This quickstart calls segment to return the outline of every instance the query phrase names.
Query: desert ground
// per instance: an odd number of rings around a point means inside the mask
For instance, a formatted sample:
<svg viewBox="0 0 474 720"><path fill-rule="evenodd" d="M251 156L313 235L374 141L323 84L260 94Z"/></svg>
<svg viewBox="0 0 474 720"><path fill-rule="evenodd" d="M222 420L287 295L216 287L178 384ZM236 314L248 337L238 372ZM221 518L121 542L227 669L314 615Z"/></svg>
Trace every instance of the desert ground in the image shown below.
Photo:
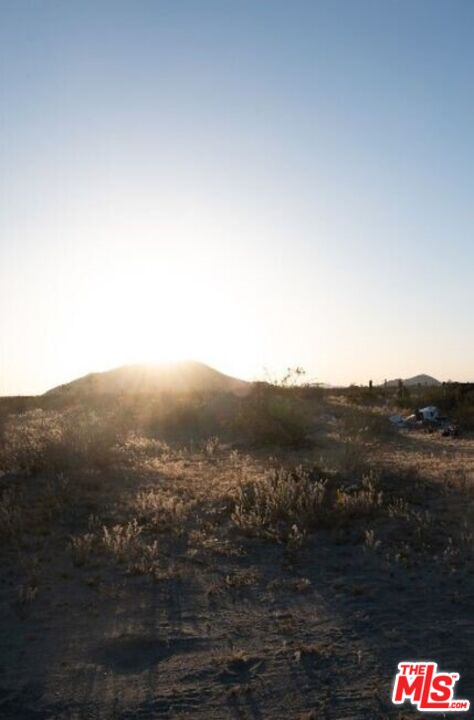
<svg viewBox="0 0 474 720"><path fill-rule="evenodd" d="M474 703L474 588L473 553L474 438L465 433L458 438L394 430L385 419L386 408L362 406L328 390L297 398L305 414L305 434L265 432L268 413L256 424L255 406L235 427L221 418L235 415L218 404L222 431L207 416L204 429L180 408L162 422L138 417L137 406L93 408L86 403L3 409L0 493L0 717L5 720L147 720L153 718L239 718L371 720L414 718L420 714L409 704L396 708L389 699L398 661L406 659L433 659L444 669L462 674L455 694ZM280 414L291 430L291 389L277 390L287 416Z"/></svg>

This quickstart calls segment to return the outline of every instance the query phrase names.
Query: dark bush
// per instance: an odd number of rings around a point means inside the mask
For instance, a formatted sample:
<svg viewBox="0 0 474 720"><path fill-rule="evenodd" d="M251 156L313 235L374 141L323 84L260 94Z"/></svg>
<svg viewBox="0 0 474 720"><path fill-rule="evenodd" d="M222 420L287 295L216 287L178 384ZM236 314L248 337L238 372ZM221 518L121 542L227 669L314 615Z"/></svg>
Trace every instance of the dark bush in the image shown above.
<svg viewBox="0 0 474 720"><path fill-rule="evenodd" d="M308 414L304 403L298 396L297 389L276 387L265 383L257 383L247 397L242 399L233 424L236 432L244 436L246 440L257 446L274 445L293 447L299 447L307 444L309 439L310 425Z"/></svg>

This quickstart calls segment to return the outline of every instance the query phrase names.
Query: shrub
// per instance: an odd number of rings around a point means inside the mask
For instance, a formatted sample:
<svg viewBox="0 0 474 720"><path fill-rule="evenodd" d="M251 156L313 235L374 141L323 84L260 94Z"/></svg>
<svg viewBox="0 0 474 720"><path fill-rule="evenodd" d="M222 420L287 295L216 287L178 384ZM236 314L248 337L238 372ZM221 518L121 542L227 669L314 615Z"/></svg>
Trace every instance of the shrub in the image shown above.
<svg viewBox="0 0 474 720"><path fill-rule="evenodd" d="M154 403L145 422L145 430L151 437L181 438L200 435L202 428L202 415L204 407L202 399L193 395L187 395L182 397L170 396L164 396L158 401Z"/></svg>
<svg viewBox="0 0 474 720"><path fill-rule="evenodd" d="M15 416L10 416L4 431L4 441L0 459L3 470L30 474L47 473L55 473L87 467L98 469L105 469L113 463L113 449L118 437L118 431L111 416L101 416L95 412L77 408L61 413L37 409Z"/></svg>
<svg viewBox="0 0 474 720"><path fill-rule="evenodd" d="M374 475L366 474L360 483L350 487L333 487L334 483L326 479L316 479L301 466L289 471L281 467L267 471L261 478L239 485L236 490L234 510L232 517L234 523L245 530L264 536L280 538L289 543L294 543L295 539L302 540L307 533L320 528L339 527L356 519L364 519L370 517L381 509L383 496L377 486Z"/></svg>
<svg viewBox="0 0 474 720"><path fill-rule="evenodd" d="M263 534L278 535L283 531L287 531L294 525L303 529L313 529L324 517L327 497L326 490L326 482L322 480L314 481L303 468L299 467L292 471L281 468L271 469L262 477L254 481L239 485L236 492L234 512L232 516L234 522L242 528L263 531Z"/></svg>
<svg viewBox="0 0 474 720"><path fill-rule="evenodd" d="M18 471L32 474L40 468L46 451L57 443L61 436L60 414L53 412L45 412L41 410L33 410L17 415L11 415L5 423L4 430L4 440L2 447L0 463L4 471Z"/></svg>
<svg viewBox="0 0 474 720"><path fill-rule="evenodd" d="M474 431L474 405L467 402L461 404L453 411L452 416L454 420L459 426L462 430L469 431Z"/></svg>
<svg viewBox="0 0 474 720"><path fill-rule="evenodd" d="M138 523L136 519L122 525L118 524L108 528L103 525L102 545L119 562L123 562L128 559L129 560L137 554L138 539L142 531L142 527Z"/></svg>
<svg viewBox="0 0 474 720"><path fill-rule="evenodd" d="M274 445L293 447L301 447L308 443L310 427L309 419L304 403L297 395L296 390L276 387L263 383L258 383L247 397L242 399L238 413L234 421L234 429L245 437L248 441L257 446Z"/></svg>
<svg viewBox="0 0 474 720"><path fill-rule="evenodd" d="M156 531L162 532L167 531L171 531L179 535L182 532L184 523L189 513L191 506L190 502L185 500L174 494L167 493L159 488L150 488L140 491L137 495L134 502L134 507L141 522Z"/></svg>
<svg viewBox="0 0 474 720"><path fill-rule="evenodd" d="M361 405L366 405L366 406L375 404L379 402L381 398L381 394L379 390L364 386L351 385L345 392L347 398L350 403Z"/></svg>
<svg viewBox="0 0 474 720"><path fill-rule="evenodd" d="M84 566L90 559L97 547L97 541L96 536L92 533L83 533L85 534L75 536L70 538L71 548L71 553L73 564L78 567Z"/></svg>
<svg viewBox="0 0 474 720"><path fill-rule="evenodd" d="M375 477L370 473L363 476L360 487L350 489L340 488L336 489L335 502L335 508L339 522L355 518L367 517L371 515L373 511L382 506L383 494L377 487Z"/></svg>

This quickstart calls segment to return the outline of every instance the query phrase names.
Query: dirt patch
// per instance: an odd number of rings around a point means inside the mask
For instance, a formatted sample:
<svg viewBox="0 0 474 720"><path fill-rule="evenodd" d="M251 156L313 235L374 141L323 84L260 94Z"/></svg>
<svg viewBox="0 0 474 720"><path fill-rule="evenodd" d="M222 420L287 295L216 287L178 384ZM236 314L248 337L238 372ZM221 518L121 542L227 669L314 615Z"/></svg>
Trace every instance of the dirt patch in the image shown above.
<svg viewBox="0 0 474 720"><path fill-rule="evenodd" d="M198 651L203 642L193 638L183 638L153 639L148 636L135 636L123 636L101 643L95 651L92 656L94 662L119 674L135 674L154 669L162 662L178 654Z"/></svg>

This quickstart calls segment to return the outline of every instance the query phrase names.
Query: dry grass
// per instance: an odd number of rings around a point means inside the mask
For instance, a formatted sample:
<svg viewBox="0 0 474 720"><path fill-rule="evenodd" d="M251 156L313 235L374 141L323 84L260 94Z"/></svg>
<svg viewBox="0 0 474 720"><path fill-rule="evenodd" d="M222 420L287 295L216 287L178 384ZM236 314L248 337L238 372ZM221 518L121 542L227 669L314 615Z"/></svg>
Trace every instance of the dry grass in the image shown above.
<svg viewBox="0 0 474 720"><path fill-rule="evenodd" d="M307 534L318 529L344 525L354 519L367 518L379 511L382 505L383 494L377 487L374 475L363 475L360 485L334 488L334 482L324 478L315 477L301 466L289 470L283 467L268 470L258 479L248 482L240 482L235 491L235 505L232 517L234 523L244 530L285 541L294 548L302 545Z"/></svg>
<svg viewBox="0 0 474 720"><path fill-rule="evenodd" d="M117 562L124 562L137 553L138 541L143 529L136 519L124 524L118 524L108 528L105 525L102 529L102 546Z"/></svg>
<svg viewBox="0 0 474 720"><path fill-rule="evenodd" d="M77 567L81 567L90 562L97 548L97 539L95 535L89 532L71 538L71 553L73 564Z"/></svg>
<svg viewBox="0 0 474 720"><path fill-rule="evenodd" d="M326 483L323 479L314 483L302 467L292 471L282 468L271 469L264 473L261 478L250 482L240 482L235 491L235 505L232 519L241 529L258 531L266 535L280 537L284 532L288 533L292 525L299 525L303 528L313 527L324 515L324 507L326 496Z"/></svg>
<svg viewBox="0 0 474 720"><path fill-rule="evenodd" d="M56 411L32 410L17 416L10 416L5 423L3 447L0 453L0 466L3 472L22 473L27 475L48 474L81 470L83 467L103 469L110 468L114 461L114 447L119 436L118 429L111 420L92 411L73 408L61 413Z"/></svg>
<svg viewBox="0 0 474 720"><path fill-rule="evenodd" d="M47 619L57 629L46 640L53 644L64 628L80 643L81 658L112 628L153 627L165 636L159 679L170 687L176 681L178 697L184 672L192 689L209 687L234 702L236 712L252 694L258 707L260 686L267 703L287 680L289 667L303 688L323 681L329 668L345 682L350 668L356 667L352 698L359 695L362 670L367 656L378 661L377 621L381 623L384 640L403 636L390 614L390 603L399 586L408 594L411 582L424 572L462 579L452 590L453 613L466 601L473 544L471 515L474 471L474 444L465 439L442 444L441 438L387 436L380 416L368 424L371 410L337 402L313 409L312 446L255 447L241 435L229 436L229 424L215 429L200 419L200 436L193 431L177 439L149 434L130 413L129 427L116 412L72 409L25 412L6 419L2 466L9 473L0 479L0 548L6 581L3 587L21 622ZM354 627L359 635L371 626L367 648L353 645ZM268 407L256 419L272 434L275 417L268 421ZM310 705L295 695L295 718ZM123 691L128 678L112 670L114 682ZM325 635L328 612L340 630ZM326 706L325 694L317 684L318 712ZM262 703L262 716L279 717L283 702L275 713ZM293 396L282 390L282 409ZM185 408L173 412L168 430ZM98 634L88 646L87 632ZM197 638L184 637L191 627ZM370 692L376 683L371 675Z"/></svg>
<svg viewBox="0 0 474 720"><path fill-rule="evenodd" d="M133 502L133 506L141 523L157 532L172 532L176 534L183 534L186 520L193 506L193 501L181 497L171 491L166 491L159 487L151 487L139 491Z"/></svg>

